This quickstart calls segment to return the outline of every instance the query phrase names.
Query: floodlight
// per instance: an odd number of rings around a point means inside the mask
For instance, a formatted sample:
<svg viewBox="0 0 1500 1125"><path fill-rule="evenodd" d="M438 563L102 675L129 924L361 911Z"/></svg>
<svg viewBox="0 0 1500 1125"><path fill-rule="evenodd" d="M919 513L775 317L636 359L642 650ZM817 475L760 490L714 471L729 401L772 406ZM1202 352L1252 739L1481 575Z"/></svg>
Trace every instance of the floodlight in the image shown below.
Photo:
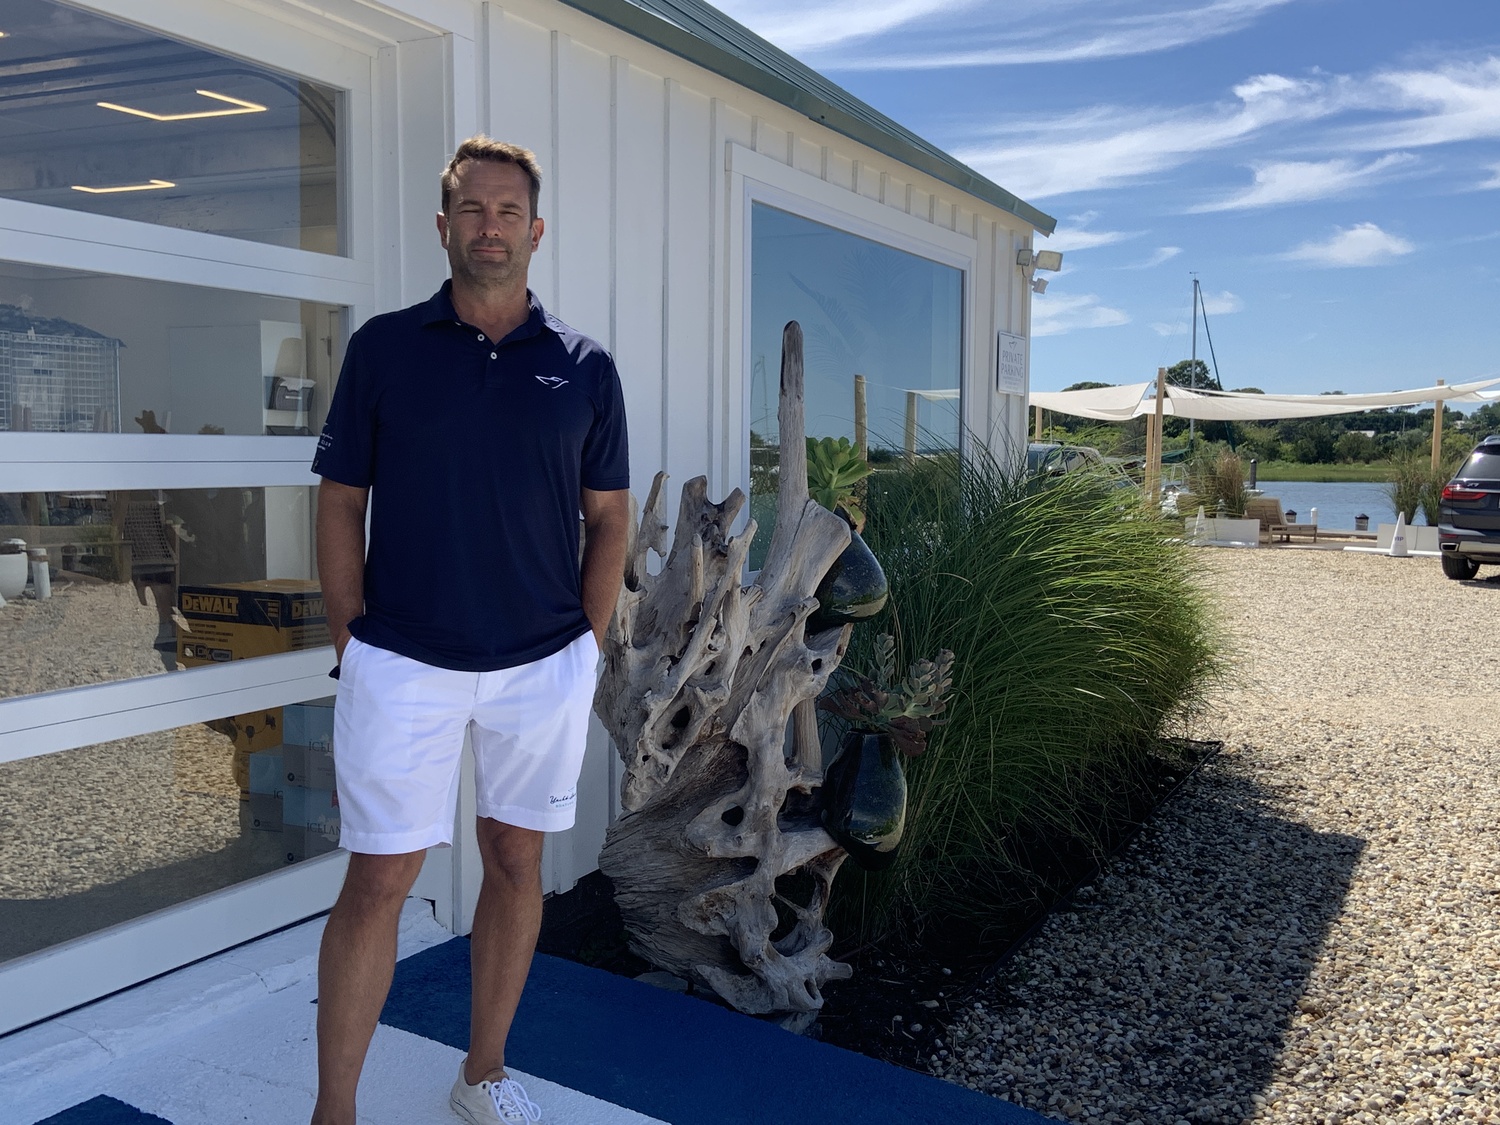
<svg viewBox="0 0 1500 1125"><path fill-rule="evenodd" d="M1049 271L1057 271L1062 268L1063 252L1048 250L1042 250L1034 253L1033 260L1034 268Z"/></svg>
<svg viewBox="0 0 1500 1125"><path fill-rule="evenodd" d="M1022 248L1017 251L1016 264L1022 268L1026 268L1032 266L1032 251L1028 248Z"/></svg>

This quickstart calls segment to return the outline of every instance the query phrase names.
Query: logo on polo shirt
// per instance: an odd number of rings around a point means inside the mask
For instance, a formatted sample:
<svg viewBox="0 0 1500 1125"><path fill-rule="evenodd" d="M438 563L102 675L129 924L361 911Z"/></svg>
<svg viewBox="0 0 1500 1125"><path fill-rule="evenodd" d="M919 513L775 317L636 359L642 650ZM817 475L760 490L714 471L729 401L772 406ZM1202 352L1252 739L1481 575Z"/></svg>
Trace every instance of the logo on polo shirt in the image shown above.
<svg viewBox="0 0 1500 1125"><path fill-rule="evenodd" d="M549 807L554 810L560 811L564 809L570 808L576 803L576 787L563 795L553 795L549 796Z"/></svg>
<svg viewBox="0 0 1500 1125"><path fill-rule="evenodd" d="M538 381L552 389L557 389L567 384L568 380L552 376L539 376L534 376Z"/></svg>

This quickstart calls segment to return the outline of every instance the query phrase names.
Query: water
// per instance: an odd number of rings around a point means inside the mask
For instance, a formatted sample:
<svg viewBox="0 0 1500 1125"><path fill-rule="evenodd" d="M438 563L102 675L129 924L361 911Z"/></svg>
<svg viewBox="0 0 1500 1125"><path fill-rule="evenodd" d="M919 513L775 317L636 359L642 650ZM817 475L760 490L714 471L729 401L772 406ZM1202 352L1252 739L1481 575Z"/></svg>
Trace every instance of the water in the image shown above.
<svg viewBox="0 0 1500 1125"><path fill-rule="evenodd" d="M1279 498L1284 511L1293 510L1297 511L1297 522L1311 522L1311 508L1318 507L1318 526L1332 530L1350 530L1354 528L1356 515L1365 514L1370 517L1369 530L1374 531L1379 523L1394 523L1396 514L1384 483L1365 482L1262 481L1258 484L1263 496Z"/></svg>

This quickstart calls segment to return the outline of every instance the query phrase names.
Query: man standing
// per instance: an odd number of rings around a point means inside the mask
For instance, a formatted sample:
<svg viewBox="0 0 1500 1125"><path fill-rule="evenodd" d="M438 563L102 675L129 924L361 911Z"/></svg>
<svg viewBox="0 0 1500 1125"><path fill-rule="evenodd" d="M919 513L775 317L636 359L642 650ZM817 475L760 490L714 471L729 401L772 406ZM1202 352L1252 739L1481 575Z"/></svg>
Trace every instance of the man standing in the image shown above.
<svg viewBox="0 0 1500 1125"><path fill-rule="evenodd" d="M539 1121L541 1111L505 1072L505 1042L533 956L541 918L540 859L544 832L571 828L599 649L621 582L629 515L626 429L618 374L605 349L545 312L527 286L528 262L542 239L539 167L532 152L481 136L463 142L444 172L437 227L453 276L430 301L370 320L352 338L312 469L322 475L317 526L319 572L340 664L335 723L336 770L348 875L325 929L319 965L318 1092L313 1125L354 1125L357 1081L393 975L399 912L430 846L451 844L461 746L468 729L475 756L477 831L484 872L471 939L473 990L470 1047L449 1102L470 1123ZM587 535L579 568L579 513Z"/></svg>

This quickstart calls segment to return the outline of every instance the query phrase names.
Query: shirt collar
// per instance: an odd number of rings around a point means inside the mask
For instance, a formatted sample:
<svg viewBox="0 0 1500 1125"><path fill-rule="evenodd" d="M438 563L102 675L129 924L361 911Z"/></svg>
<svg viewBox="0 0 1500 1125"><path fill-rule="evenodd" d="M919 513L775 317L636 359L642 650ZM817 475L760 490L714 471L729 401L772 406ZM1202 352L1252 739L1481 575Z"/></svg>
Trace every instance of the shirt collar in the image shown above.
<svg viewBox="0 0 1500 1125"><path fill-rule="evenodd" d="M425 326L439 323L462 324L461 318L457 315L451 296L452 282L450 277L422 307L421 323ZM551 319L533 291L527 290L529 313L526 321L506 337L506 341L522 339L537 335Z"/></svg>

